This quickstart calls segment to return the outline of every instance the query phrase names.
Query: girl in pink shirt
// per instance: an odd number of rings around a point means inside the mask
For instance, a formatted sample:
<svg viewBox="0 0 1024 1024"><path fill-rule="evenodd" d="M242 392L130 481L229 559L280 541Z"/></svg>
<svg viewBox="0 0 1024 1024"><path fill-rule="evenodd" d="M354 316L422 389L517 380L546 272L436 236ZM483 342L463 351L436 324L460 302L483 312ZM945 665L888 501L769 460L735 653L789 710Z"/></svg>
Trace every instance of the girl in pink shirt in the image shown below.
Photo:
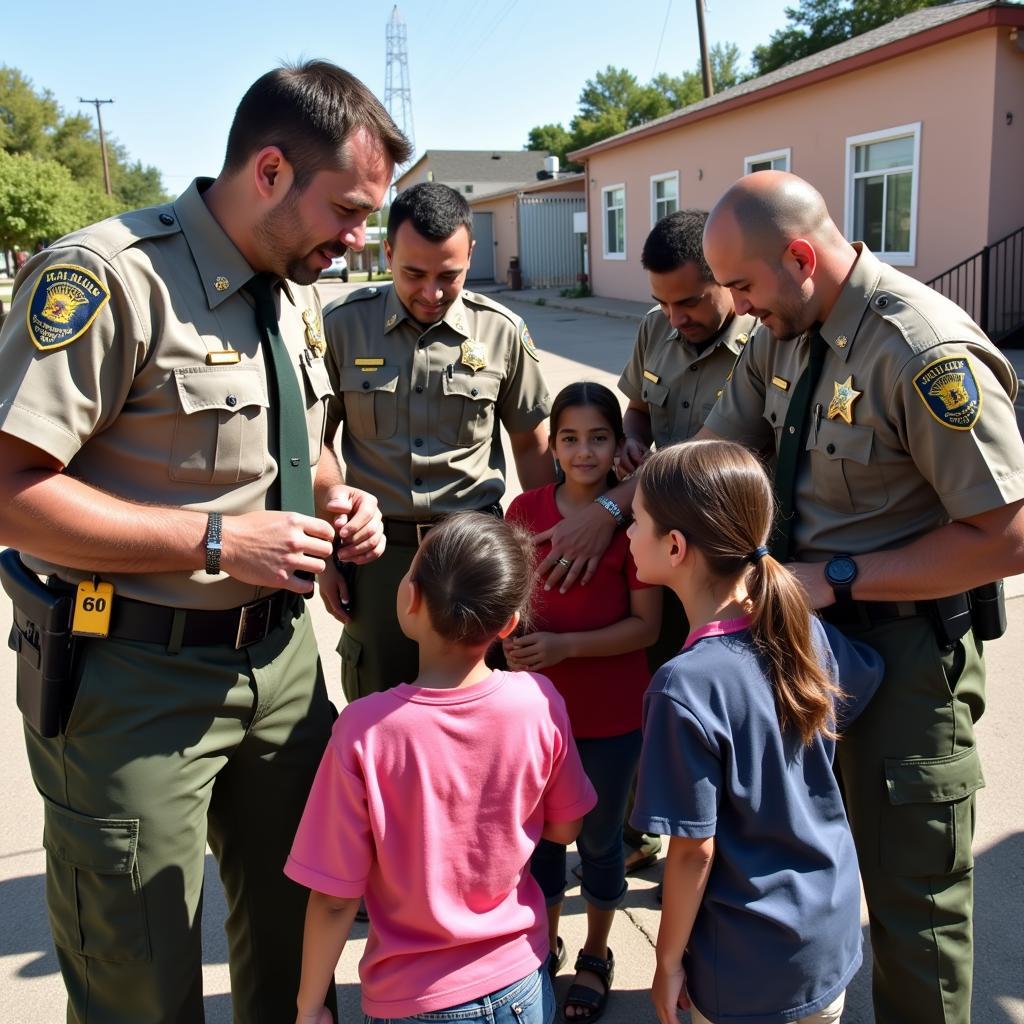
<svg viewBox="0 0 1024 1024"><path fill-rule="evenodd" d="M529 538L492 516L460 512L430 531L399 588L396 607L403 632L420 645L420 671L416 681L359 699L342 710L317 775L285 869L287 876L312 890L307 911L297 1024L330 1024L325 997L362 896L372 923L360 969L363 1010L369 1021L413 1022L440 1011L457 1012L460 1020L486 1019L511 1024L551 1024L555 1001L545 964L548 948L544 898L528 867L539 838L571 843L596 799L573 743L564 702L547 678L529 673L492 671L483 660L491 642L509 635L527 609L531 591L532 544Z"/></svg>

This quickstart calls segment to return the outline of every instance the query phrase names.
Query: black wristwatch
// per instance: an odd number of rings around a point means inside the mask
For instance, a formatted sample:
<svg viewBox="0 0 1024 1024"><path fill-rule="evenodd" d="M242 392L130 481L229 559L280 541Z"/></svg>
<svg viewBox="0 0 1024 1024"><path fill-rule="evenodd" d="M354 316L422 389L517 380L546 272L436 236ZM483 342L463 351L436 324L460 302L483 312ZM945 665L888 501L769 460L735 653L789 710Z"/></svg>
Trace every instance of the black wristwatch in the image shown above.
<svg viewBox="0 0 1024 1024"><path fill-rule="evenodd" d="M836 554L828 561L825 568L825 575L826 579L832 587L837 602L848 602L852 600L852 586L858 575L858 567L853 558L847 554Z"/></svg>
<svg viewBox="0 0 1024 1024"><path fill-rule="evenodd" d="M208 515L208 523L205 548L206 556L205 570L207 574L216 575L220 574L220 568L222 528L222 514L211 511Z"/></svg>

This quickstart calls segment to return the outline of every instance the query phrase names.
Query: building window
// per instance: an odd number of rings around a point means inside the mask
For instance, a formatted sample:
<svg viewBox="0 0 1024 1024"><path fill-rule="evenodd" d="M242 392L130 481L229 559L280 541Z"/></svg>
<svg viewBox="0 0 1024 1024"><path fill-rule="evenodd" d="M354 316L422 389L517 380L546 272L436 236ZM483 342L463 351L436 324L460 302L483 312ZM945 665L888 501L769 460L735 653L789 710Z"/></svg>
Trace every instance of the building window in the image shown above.
<svg viewBox="0 0 1024 1024"><path fill-rule="evenodd" d="M847 183L845 229L848 238L862 241L881 258L892 264L912 266L915 262L918 176L920 148L920 123L847 138Z"/></svg>
<svg viewBox="0 0 1024 1024"><path fill-rule="evenodd" d="M664 217L675 212L679 209L679 190L678 171L651 176L651 220L652 226Z"/></svg>
<svg viewBox="0 0 1024 1024"><path fill-rule="evenodd" d="M474 192L474 184L465 184L464 187L464 192L468 194Z"/></svg>
<svg viewBox="0 0 1024 1024"><path fill-rule="evenodd" d="M768 170L791 171L791 148L786 148L746 157L744 161L744 174L749 174L757 171Z"/></svg>
<svg viewBox="0 0 1024 1024"><path fill-rule="evenodd" d="M604 257L608 259L624 260L626 256L625 225L625 184L617 184L602 189Z"/></svg>

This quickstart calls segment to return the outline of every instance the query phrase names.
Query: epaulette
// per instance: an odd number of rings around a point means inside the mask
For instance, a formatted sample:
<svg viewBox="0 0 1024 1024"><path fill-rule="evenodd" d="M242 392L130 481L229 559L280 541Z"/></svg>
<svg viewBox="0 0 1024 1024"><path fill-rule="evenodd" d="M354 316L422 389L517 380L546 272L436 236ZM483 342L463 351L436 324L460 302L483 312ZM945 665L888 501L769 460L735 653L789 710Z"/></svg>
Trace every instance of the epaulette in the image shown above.
<svg viewBox="0 0 1024 1024"><path fill-rule="evenodd" d="M926 351L949 339L946 333L938 328L918 306L914 305L905 298L888 291L879 291L872 297L869 307L873 313L893 326L898 330L911 350L916 354Z"/></svg>
<svg viewBox="0 0 1024 1024"><path fill-rule="evenodd" d="M181 232L181 227L170 203L157 206L126 212L89 226L66 236L55 243L55 247L76 246L93 252L108 263L121 252L146 239L172 235Z"/></svg>
<svg viewBox="0 0 1024 1024"><path fill-rule="evenodd" d="M331 305L352 303L380 297L384 296L384 290L374 284L366 287L356 290L344 296Z"/></svg>
<svg viewBox="0 0 1024 1024"><path fill-rule="evenodd" d="M475 305L500 314L507 318L514 328L518 331L523 319L511 310L484 294L462 290L461 297L464 303Z"/></svg>

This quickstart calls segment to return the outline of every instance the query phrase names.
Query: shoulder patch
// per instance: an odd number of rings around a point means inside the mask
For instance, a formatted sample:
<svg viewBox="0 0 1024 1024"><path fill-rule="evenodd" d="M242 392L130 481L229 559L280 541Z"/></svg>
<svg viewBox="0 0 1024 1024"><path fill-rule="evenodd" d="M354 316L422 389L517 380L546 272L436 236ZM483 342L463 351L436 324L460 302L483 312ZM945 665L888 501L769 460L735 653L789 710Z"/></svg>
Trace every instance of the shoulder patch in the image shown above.
<svg viewBox="0 0 1024 1024"><path fill-rule="evenodd" d="M105 285L86 269L73 264L55 264L45 268L36 281L26 315L29 335L37 350L48 351L64 347L83 335L109 300L110 294Z"/></svg>
<svg viewBox="0 0 1024 1024"><path fill-rule="evenodd" d="M534 343L527 326L524 321L521 327L520 332L520 340L524 349L527 353L534 361L539 362L539 354Z"/></svg>
<svg viewBox="0 0 1024 1024"><path fill-rule="evenodd" d="M980 417L982 401L982 394L967 357L948 357L931 362L914 377L915 388L930 413L938 422L952 429L967 431L972 429Z"/></svg>

